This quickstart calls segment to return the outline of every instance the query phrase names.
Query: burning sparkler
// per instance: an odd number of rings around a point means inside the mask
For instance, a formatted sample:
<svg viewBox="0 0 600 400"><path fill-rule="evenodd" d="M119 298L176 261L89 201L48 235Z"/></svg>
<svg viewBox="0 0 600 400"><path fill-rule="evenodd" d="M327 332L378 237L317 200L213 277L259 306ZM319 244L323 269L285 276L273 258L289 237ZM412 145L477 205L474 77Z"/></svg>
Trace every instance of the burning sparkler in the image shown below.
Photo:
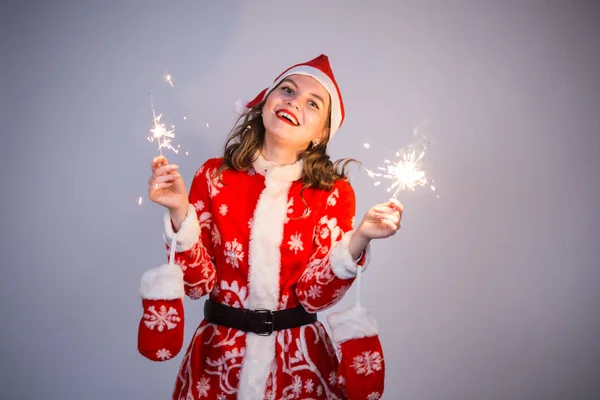
<svg viewBox="0 0 600 400"><path fill-rule="evenodd" d="M176 153L179 151L171 145L171 139L175 136L174 132L176 132L173 125L171 130L168 130L165 125L161 120L162 114L156 115L153 101L151 92L149 93L151 105L153 116L153 127L150 131L153 135L147 138L150 142L154 142L156 139L158 143L158 149L162 157L162 148L166 148L170 149Z"/></svg>
<svg viewBox="0 0 600 400"><path fill-rule="evenodd" d="M424 186L429 182L422 168L421 161L425 154L428 142L423 135L421 140L411 145L396 152L397 161L384 160L385 165L377 168L380 172L375 172L366 168L367 173L371 178L378 179L373 185L377 186L381 184L381 178L389 179L393 182L387 189L388 193L394 190L393 198L396 199L400 191L405 190L409 190L414 191L417 186ZM419 132L415 129L415 135ZM432 186L432 190L436 189Z"/></svg>
<svg viewBox="0 0 600 400"><path fill-rule="evenodd" d="M169 83L171 87L174 87L172 80L172 76L167 72L165 72L164 79L165 82Z"/></svg>

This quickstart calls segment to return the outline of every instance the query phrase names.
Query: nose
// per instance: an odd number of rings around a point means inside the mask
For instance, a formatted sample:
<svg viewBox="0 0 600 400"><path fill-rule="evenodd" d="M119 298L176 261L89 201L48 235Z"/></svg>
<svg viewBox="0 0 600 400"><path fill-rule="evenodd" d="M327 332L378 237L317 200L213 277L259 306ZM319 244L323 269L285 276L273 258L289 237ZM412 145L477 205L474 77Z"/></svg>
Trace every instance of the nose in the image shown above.
<svg viewBox="0 0 600 400"><path fill-rule="evenodd" d="M285 102L291 107L297 109L299 109L299 107L295 100L291 99L289 99Z"/></svg>

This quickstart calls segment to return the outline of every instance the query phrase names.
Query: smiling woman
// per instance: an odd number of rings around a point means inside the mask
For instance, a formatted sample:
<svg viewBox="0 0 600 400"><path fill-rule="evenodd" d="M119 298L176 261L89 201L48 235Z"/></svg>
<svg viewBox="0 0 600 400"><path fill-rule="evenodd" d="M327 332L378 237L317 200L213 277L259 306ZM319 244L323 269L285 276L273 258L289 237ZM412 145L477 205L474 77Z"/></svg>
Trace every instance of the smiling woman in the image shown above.
<svg viewBox="0 0 600 400"><path fill-rule="evenodd" d="M354 372L340 367L334 346L324 327L317 319L317 313L338 303L353 283L359 269L366 266L369 244L372 239L389 237L399 229L403 205L393 200L370 209L355 230L355 194L344 172L348 159L337 165L329 160L327 144L343 123L344 113L342 98L326 56L322 55L312 60L289 68L251 102L226 141L223 157L207 160L197 171L188 192L176 165L170 165L164 157L153 159L148 191L150 199L168 209L164 217L167 245L176 263L147 271L142 278L141 291L144 313L139 325L138 348L143 355L154 361L169 360L179 352L183 344L183 298L185 294L194 299L209 295L204 308L204 317L185 353L172 398L249 399L378 399L383 391L382 357L377 355L377 369L352 366L356 374L368 374L371 382L377 381L377 387L357 397L344 380ZM361 317L360 321L344 320L334 328L334 336L344 339L376 335L375 322Z"/></svg>

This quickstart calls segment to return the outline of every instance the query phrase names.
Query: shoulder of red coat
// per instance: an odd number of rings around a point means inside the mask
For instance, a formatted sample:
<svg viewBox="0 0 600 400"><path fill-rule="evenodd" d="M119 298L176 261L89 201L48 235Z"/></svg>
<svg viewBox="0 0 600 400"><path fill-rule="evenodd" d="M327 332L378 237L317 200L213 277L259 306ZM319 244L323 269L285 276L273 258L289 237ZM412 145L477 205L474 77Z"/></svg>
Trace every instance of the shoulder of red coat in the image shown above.
<svg viewBox="0 0 600 400"><path fill-rule="evenodd" d="M208 168L220 168L223 163L224 162L223 157L214 157L216 158L211 158L205 161L205 162L203 165L203 167Z"/></svg>
<svg viewBox="0 0 600 400"><path fill-rule="evenodd" d="M335 191L336 189L340 192L353 192L353 188L348 178L346 177L336 180L331 190L331 192Z"/></svg>

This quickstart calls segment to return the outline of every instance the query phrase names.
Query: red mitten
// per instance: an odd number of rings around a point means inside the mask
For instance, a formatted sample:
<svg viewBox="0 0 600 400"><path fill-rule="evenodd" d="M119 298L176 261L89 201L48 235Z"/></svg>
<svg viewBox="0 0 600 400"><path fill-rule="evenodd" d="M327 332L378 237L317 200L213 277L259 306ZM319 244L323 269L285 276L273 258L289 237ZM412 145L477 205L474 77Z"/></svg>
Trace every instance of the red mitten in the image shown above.
<svg viewBox="0 0 600 400"><path fill-rule="evenodd" d="M142 277L140 291L144 312L139 324L138 333L138 351L145 357L154 361L166 361L177 355L183 346L184 334L184 316L183 301L184 293L183 272L178 265L165 264L163 266L146 271Z"/></svg>
<svg viewBox="0 0 600 400"><path fill-rule="evenodd" d="M341 349L341 358L338 370L338 382L350 400L379 400L383 394L385 374L385 367L382 348L378 335L378 327L376 321L366 308L356 306L342 312L331 314L328 318L328 322L332 330L332 337L334 341Z"/></svg>

